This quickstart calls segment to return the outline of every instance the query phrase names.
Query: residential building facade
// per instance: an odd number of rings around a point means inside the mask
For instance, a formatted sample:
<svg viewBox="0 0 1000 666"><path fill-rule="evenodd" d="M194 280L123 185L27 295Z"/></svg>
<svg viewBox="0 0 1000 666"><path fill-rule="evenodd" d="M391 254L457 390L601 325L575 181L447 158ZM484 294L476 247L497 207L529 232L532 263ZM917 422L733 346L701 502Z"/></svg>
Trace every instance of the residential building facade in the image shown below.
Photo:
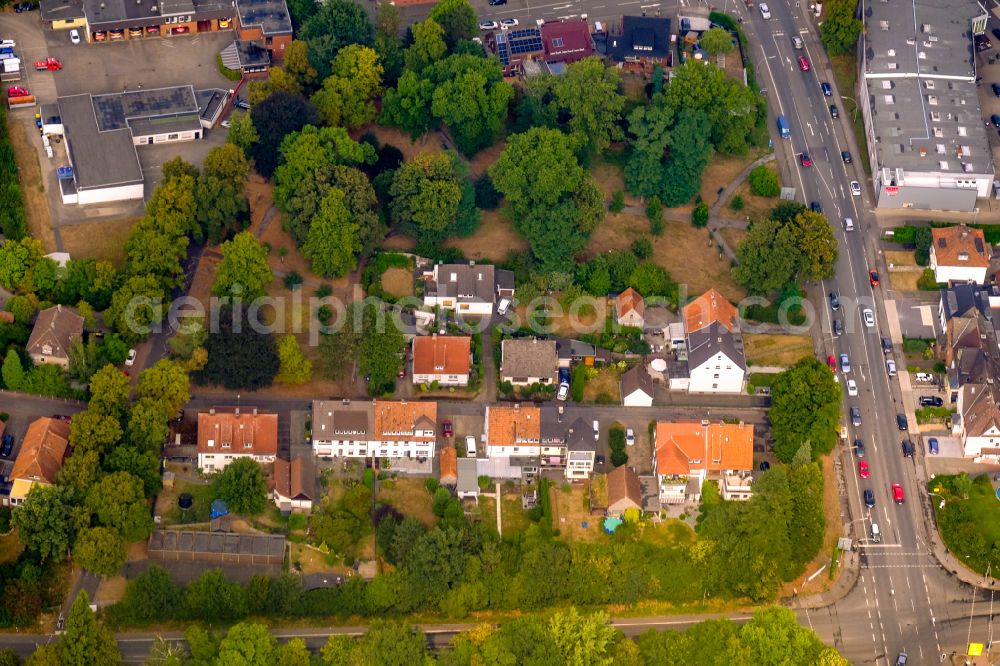
<svg viewBox="0 0 1000 666"><path fill-rule="evenodd" d="M371 401L353 402L349 400L318 400L312 402L312 443L314 454L321 457L365 458L369 456L369 444L372 434L373 413Z"/></svg>
<svg viewBox="0 0 1000 666"><path fill-rule="evenodd" d="M566 446L568 454L565 472L567 479L588 479L594 470L597 443L592 425L582 418L577 418L571 425L566 434Z"/></svg>
<svg viewBox="0 0 1000 666"><path fill-rule="evenodd" d="M621 381L621 392L623 405L627 407L649 407L653 405L654 391L653 381L644 363L640 363L622 374Z"/></svg>
<svg viewBox="0 0 1000 666"><path fill-rule="evenodd" d="M489 458L529 457L536 459L541 455L541 409L535 405L515 403L511 405L505 404L495 404L486 406L484 428L486 435L486 451Z"/></svg>
<svg viewBox="0 0 1000 666"><path fill-rule="evenodd" d="M259 412L256 408L238 408L214 408L198 414L197 464L199 469L206 473L220 472L231 462L240 458L250 458L263 465L274 463L278 449L278 414Z"/></svg>
<svg viewBox="0 0 1000 666"><path fill-rule="evenodd" d="M369 455L374 458L406 458L425 459L432 458L435 453L437 418L437 403L429 401L425 402L375 400L373 407L373 429L372 438L369 444Z"/></svg>
<svg viewBox="0 0 1000 666"><path fill-rule="evenodd" d="M753 470L753 424L735 424L688 421L676 422L657 422L654 432L654 467L658 481L660 500L663 504L676 504L700 500L702 483L709 478L724 479L728 476L747 478ZM749 484L738 484L734 482L719 483L724 499L746 499L750 496Z"/></svg>
<svg viewBox="0 0 1000 666"><path fill-rule="evenodd" d="M314 502L318 501L315 461L312 457L304 457L296 456L289 461L279 457L275 457L272 473L274 486L272 493L273 501L279 509L285 512L311 512Z"/></svg>
<svg viewBox="0 0 1000 666"><path fill-rule="evenodd" d="M645 305L643 297L630 287L618 295L615 300L615 311L617 323L621 326L640 328L644 328L644 321Z"/></svg>

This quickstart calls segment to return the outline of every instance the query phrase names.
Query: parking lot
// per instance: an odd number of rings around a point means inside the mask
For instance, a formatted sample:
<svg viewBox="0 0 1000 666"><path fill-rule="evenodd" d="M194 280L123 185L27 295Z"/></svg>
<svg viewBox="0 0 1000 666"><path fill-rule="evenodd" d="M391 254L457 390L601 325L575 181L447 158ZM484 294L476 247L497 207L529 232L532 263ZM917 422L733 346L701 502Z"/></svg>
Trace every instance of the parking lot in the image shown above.
<svg viewBox="0 0 1000 666"><path fill-rule="evenodd" d="M71 45L67 31L48 31L41 28L38 12L27 12L20 14L0 14L0 37L17 41L16 51L23 57L24 78L16 84L27 87L42 105L54 102L58 97L87 93L98 94L190 84L196 89L214 88L229 89L235 84L221 76L216 67L216 55L235 38L232 32L209 33L173 38L153 38L101 44ZM39 107L10 112L10 121L22 123L37 154L53 227L142 216L144 204L140 201L127 201L89 206L64 205L61 200L55 168L68 162L64 143L53 144L54 157L47 157L34 124L34 116ZM199 166L208 151L225 141L225 129L208 130L205 140L140 147L137 151L144 176L147 199L161 178L162 163L178 156ZM35 72L31 63L47 57L55 57L64 64L61 72Z"/></svg>
<svg viewBox="0 0 1000 666"><path fill-rule="evenodd" d="M0 475L7 476L20 449L23 438L30 423L39 418L52 416L56 414L72 415L82 410L86 405L73 401L31 396L26 396L0 391L0 410L9 416L4 433L14 435L15 444L11 455L6 458L0 459Z"/></svg>

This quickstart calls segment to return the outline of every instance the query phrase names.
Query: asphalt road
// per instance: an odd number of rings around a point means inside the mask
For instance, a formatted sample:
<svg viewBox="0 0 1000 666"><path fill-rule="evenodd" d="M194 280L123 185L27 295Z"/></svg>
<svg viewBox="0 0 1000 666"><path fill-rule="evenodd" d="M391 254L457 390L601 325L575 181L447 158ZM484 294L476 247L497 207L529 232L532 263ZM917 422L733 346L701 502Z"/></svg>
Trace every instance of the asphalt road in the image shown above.
<svg viewBox="0 0 1000 666"><path fill-rule="evenodd" d="M839 93L852 96L854 91L838 91L830 65L801 8L780 0L769 3L771 20L764 20L758 10L739 9L753 49L760 85L767 91L774 125L777 113L785 115L791 127L791 139L775 139L783 174L793 174L789 185L797 188L799 202L819 202L832 224L841 248L835 278L812 289L823 337L823 354L849 356L851 371L838 373L842 387L851 378L857 383L859 395L844 400L844 423L852 423L846 410L853 405L861 409L861 426L850 426L850 440L863 439L871 477L860 479L855 456L840 446L837 482L850 501L851 519L845 530L860 546L862 573L852 593L834 606L802 618L854 663L893 663L898 652L906 650L917 664L935 662L945 653L964 649L967 639L987 641L988 623L982 619L970 628L968 617L975 594L986 604L989 598L955 582L933 559L927 535L931 509L926 492L918 487L913 458L903 458L900 441L909 436L897 429L896 415L905 412L899 383L888 375L879 337L890 336L880 287L869 285L869 268L885 269L876 263L878 227L866 206L869 195L851 196L849 181L865 182L858 149L854 144L848 117L831 118L830 103L844 109ZM890 487L901 483L906 498L903 504L894 503ZM877 318L874 328L864 325L861 311L870 307ZM833 313L825 294L836 290L842 307ZM875 492L875 507L865 507L861 497L866 488ZM832 335L832 319L841 319L845 333L840 337ZM871 523L880 525L881 543L871 542ZM796 59L803 54L810 60L810 71L802 71ZM823 96L820 82L830 82L834 96ZM800 36L805 44L801 51L794 49L792 36ZM854 218L855 231L845 231L844 217ZM850 151L855 161L845 165L840 151ZM801 166L801 153L808 153L813 166ZM900 352L896 364L906 366ZM923 442L913 438L919 453Z"/></svg>

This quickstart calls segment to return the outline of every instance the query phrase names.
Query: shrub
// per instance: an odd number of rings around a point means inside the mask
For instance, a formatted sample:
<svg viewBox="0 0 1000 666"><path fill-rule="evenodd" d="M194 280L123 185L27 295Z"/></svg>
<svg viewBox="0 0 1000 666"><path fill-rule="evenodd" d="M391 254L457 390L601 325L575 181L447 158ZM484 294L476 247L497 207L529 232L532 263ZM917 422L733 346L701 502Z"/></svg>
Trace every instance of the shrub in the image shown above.
<svg viewBox="0 0 1000 666"><path fill-rule="evenodd" d="M643 237L638 238L633 242L631 247L632 251L640 260L644 260L648 258L652 255L653 249L652 243L648 237L643 236Z"/></svg>
<svg viewBox="0 0 1000 666"><path fill-rule="evenodd" d="M492 479L487 475L481 475L477 477L477 483L479 488L484 491L488 490L492 485Z"/></svg>
<svg viewBox="0 0 1000 666"><path fill-rule="evenodd" d="M483 173L480 177L475 180L474 186L476 207L485 210L493 210L498 207L502 196L496 189L491 178L488 173Z"/></svg>
<svg viewBox="0 0 1000 666"><path fill-rule="evenodd" d="M284 286L288 289L293 291L299 287L304 281L302 276L296 271L290 271L283 279Z"/></svg>
<svg viewBox="0 0 1000 666"><path fill-rule="evenodd" d="M936 281L933 269L927 267L921 275L917 282L918 289L924 291L937 291L940 289L940 285Z"/></svg>
<svg viewBox="0 0 1000 666"><path fill-rule="evenodd" d="M624 191L619 190L614 192L609 209L612 213L619 213L624 209L625 205Z"/></svg>
<svg viewBox="0 0 1000 666"><path fill-rule="evenodd" d="M735 195L730 201L728 205L731 210L736 211L741 211L745 206L745 202L741 195Z"/></svg>
<svg viewBox="0 0 1000 666"><path fill-rule="evenodd" d="M316 289L315 294L316 298L324 298L328 297L332 294L333 290L331 285L323 283Z"/></svg>
<svg viewBox="0 0 1000 666"><path fill-rule="evenodd" d="M238 71L227 68L223 63L221 55L217 55L216 60L217 68L220 74L225 78L232 81L238 81L242 79L242 74Z"/></svg>
<svg viewBox="0 0 1000 666"><path fill-rule="evenodd" d="M751 170L748 179L751 191L754 195L766 197L777 197L780 193L780 187L777 174L770 170L764 164Z"/></svg>
<svg viewBox="0 0 1000 666"><path fill-rule="evenodd" d="M702 228L708 225L709 217L709 208L707 204L703 202L699 202L695 207L692 213L692 225L696 228Z"/></svg>
<svg viewBox="0 0 1000 666"><path fill-rule="evenodd" d="M655 236L662 236L665 230L665 223L662 218L651 221L650 228L651 233Z"/></svg>
<svg viewBox="0 0 1000 666"><path fill-rule="evenodd" d="M920 227L915 230L913 237L913 242L915 246L915 259L917 264L921 266L927 266L929 263L929 252L932 242L932 236L930 228L924 227Z"/></svg>
<svg viewBox="0 0 1000 666"><path fill-rule="evenodd" d="M587 368L582 364L577 364L573 369L571 380L571 394L573 401L578 403L583 401L584 397L585 388L587 380Z"/></svg>

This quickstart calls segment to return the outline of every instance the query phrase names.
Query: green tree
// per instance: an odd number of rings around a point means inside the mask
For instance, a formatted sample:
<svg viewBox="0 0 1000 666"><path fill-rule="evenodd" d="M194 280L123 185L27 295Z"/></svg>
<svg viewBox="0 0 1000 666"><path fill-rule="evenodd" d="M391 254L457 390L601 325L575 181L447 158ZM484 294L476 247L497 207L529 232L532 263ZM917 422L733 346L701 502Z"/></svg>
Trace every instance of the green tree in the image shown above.
<svg viewBox="0 0 1000 666"><path fill-rule="evenodd" d="M757 114L756 94L740 81L728 78L715 64L690 58L679 67L674 68L669 82L663 92L663 102L666 112L679 119L682 110L692 114L704 114L702 130L708 129L712 146L720 152L730 154L743 154L747 148L747 139L756 124Z"/></svg>
<svg viewBox="0 0 1000 666"><path fill-rule="evenodd" d="M300 95L283 92L278 92L252 107L250 114L259 139L250 146L250 154L254 159L255 169L262 175L269 178L274 175L278 165L279 151L286 137L308 126L319 125L319 115L313 104ZM359 7L349 0L337 0L323 5L325 10L333 5L351 5L363 12ZM328 63L324 68L328 70Z"/></svg>
<svg viewBox="0 0 1000 666"><path fill-rule="evenodd" d="M72 545L78 518L74 515L72 493L68 488L36 484L31 487L23 503L12 515L12 523L18 530L18 538L28 549L38 553L42 561L50 559L60 560L64 558Z"/></svg>
<svg viewBox="0 0 1000 666"><path fill-rule="evenodd" d="M30 286L23 283L34 266L42 259L44 252L41 242L33 238L27 237L17 241L8 238L0 247L0 286L12 291L23 286Z"/></svg>
<svg viewBox="0 0 1000 666"><path fill-rule="evenodd" d="M263 472L259 464L251 458L241 457L226 465L216 478L215 486L220 497L225 500L230 510L236 513L248 515L256 515L263 511L266 501L267 487Z"/></svg>
<svg viewBox="0 0 1000 666"><path fill-rule="evenodd" d="M0 666L21 666L21 659L14 651L8 648L0 649Z"/></svg>
<svg viewBox="0 0 1000 666"><path fill-rule="evenodd" d="M377 621L371 624L353 652L358 656L356 663L369 663L373 666L397 666L401 664L424 664L429 656L426 637L418 628L408 624L384 621Z"/></svg>
<svg viewBox="0 0 1000 666"><path fill-rule="evenodd" d="M710 217L710 210L707 204L703 201L695 205L692 214L692 225L696 228L704 228L708 224Z"/></svg>
<svg viewBox="0 0 1000 666"><path fill-rule="evenodd" d="M605 612L597 612L588 616L581 616L575 607L555 613L549 622L548 630L565 663L580 666L609 666L612 662L611 653L618 631L608 623L609 617Z"/></svg>
<svg viewBox="0 0 1000 666"><path fill-rule="evenodd" d="M253 146L259 139L259 135L249 113L232 113L229 120L230 123L227 135L227 142L234 145L240 149L246 154L249 154Z"/></svg>
<svg viewBox="0 0 1000 666"><path fill-rule="evenodd" d="M344 192L335 188L330 188L320 204L320 209L310 225L306 240L302 247L302 255L310 260L310 268L322 277L342 277L357 267L357 259L362 249L358 225L354 222L345 204Z"/></svg>
<svg viewBox="0 0 1000 666"><path fill-rule="evenodd" d="M121 603L130 616L141 622L157 619L168 619L178 612L181 601L181 590L170 578L163 568L155 564L128 582Z"/></svg>
<svg viewBox="0 0 1000 666"><path fill-rule="evenodd" d="M246 301L252 301L265 295L267 285L275 278L268 264L268 251L251 232L241 232L231 240L222 244L223 261L219 265L213 291L216 295L238 297Z"/></svg>
<svg viewBox="0 0 1000 666"><path fill-rule="evenodd" d="M788 228L793 235L801 257L801 273L804 280L819 281L833 277L839 250L838 243L833 233L833 229L826 217L822 214L811 211L804 211L798 215Z"/></svg>
<svg viewBox="0 0 1000 666"><path fill-rule="evenodd" d="M280 362L280 368L276 377L277 382L287 384L302 384L308 382L312 376L312 363L303 355L296 337L292 334L286 334L279 339L277 352Z"/></svg>
<svg viewBox="0 0 1000 666"><path fill-rule="evenodd" d="M77 449L72 455L66 458L62 467L57 474L56 481L58 485L69 490L73 504L82 504L90 487L99 479L102 473L98 452L93 450L85 451Z"/></svg>
<svg viewBox="0 0 1000 666"><path fill-rule="evenodd" d="M97 621L96 615L90 609L90 600L86 590L81 590L71 606L65 625L65 632L59 640L59 662L64 666L89 666L96 664L111 666L122 662L113 633Z"/></svg>
<svg viewBox="0 0 1000 666"><path fill-rule="evenodd" d="M324 80L322 88L314 95L313 100L321 117L328 125L354 128L371 121L376 117L376 110L374 100L381 94L383 69L376 51L365 46L353 44L339 51L332 64L332 74Z"/></svg>
<svg viewBox="0 0 1000 666"><path fill-rule="evenodd" d="M245 588L238 583L232 583L227 580L221 569L210 569L203 572L201 576L187 585L184 597L185 610L191 617L220 622L236 620L246 615L248 606Z"/></svg>
<svg viewBox="0 0 1000 666"><path fill-rule="evenodd" d="M732 270L732 276L753 294L767 294L782 288L796 277L801 260L798 248L789 234L781 233L783 226L780 222L770 219L758 220L749 226L747 235L737 248L737 264Z"/></svg>
<svg viewBox="0 0 1000 666"><path fill-rule="evenodd" d="M317 71L320 78L324 79L331 74L331 64L340 50L352 44L371 45L373 41L374 31L364 7L350 0L331 0L322 4L317 12L303 23L300 38L308 44L309 60L313 68Z"/></svg>
<svg viewBox="0 0 1000 666"><path fill-rule="evenodd" d="M379 312L376 305L368 305L363 312L363 334L360 341L358 363L360 371L368 378L368 395L377 396L392 391L401 365L400 355L405 345L405 338L396 326L391 317Z"/></svg>
<svg viewBox="0 0 1000 666"><path fill-rule="evenodd" d="M448 49L444 38L445 32L441 25L432 17L422 22L415 23L410 27L413 34L413 43L405 50L404 61L407 69L419 74L427 67L443 58Z"/></svg>
<svg viewBox="0 0 1000 666"><path fill-rule="evenodd" d="M110 326L126 341L136 341L148 337L154 325L159 324L165 316L165 291L159 280L152 275L130 277L113 295L110 306L104 313L104 320Z"/></svg>
<svg viewBox="0 0 1000 666"><path fill-rule="evenodd" d="M592 178L580 165L575 155L575 146L571 139L556 129L534 128L525 133L511 136L503 153L489 171L496 187L507 199L516 228L529 242L535 257L551 270L567 266L575 253L583 248L591 232L604 216L603 195Z"/></svg>
<svg viewBox="0 0 1000 666"><path fill-rule="evenodd" d="M626 99L620 92L621 82L619 69L607 67L600 57L594 56L577 61L569 65L564 75L546 79L552 82L553 101L561 114L569 117L568 130L580 137L580 143L594 150L602 150L612 142L623 139L620 123Z"/></svg>
<svg viewBox="0 0 1000 666"><path fill-rule="evenodd" d="M246 307L235 310L227 306L220 309L218 327L210 333L205 342L207 361L203 367L191 375L198 384L218 384L230 389L242 389L253 390L271 385L279 368L275 337L268 332L257 332L260 327L258 323L251 324Z"/></svg>
<svg viewBox="0 0 1000 666"><path fill-rule="evenodd" d="M775 453L783 461L790 462L802 444L809 441L814 456L825 454L832 450L837 441L840 412L841 391L828 367L818 360L812 357L803 359L777 376L771 386L772 406L770 412Z"/></svg>
<svg viewBox="0 0 1000 666"><path fill-rule="evenodd" d="M215 662L216 666L273 666L277 659L278 646L277 641L265 625L252 623L241 623L231 627L220 644L219 653Z"/></svg>
<svg viewBox="0 0 1000 666"><path fill-rule="evenodd" d="M3 383L8 390L17 391L23 384L25 377L24 369L20 357L14 348L9 348L5 357L0 373L2 373Z"/></svg>
<svg viewBox="0 0 1000 666"><path fill-rule="evenodd" d="M444 35L449 47L454 48L460 41L470 40L478 34L477 20L475 10L467 0L442 0L435 5L430 14L430 18L443 28ZM414 25L414 36L416 39L416 29Z"/></svg>
<svg viewBox="0 0 1000 666"><path fill-rule="evenodd" d="M415 139L429 130L435 124L436 120L431 112L431 104L435 88L433 81L423 77L411 70L406 70L401 75L395 88L388 89L383 97L382 110L379 123L397 127L407 132Z"/></svg>
<svg viewBox="0 0 1000 666"><path fill-rule="evenodd" d="M403 69L403 45L399 38L401 23L399 9L390 3L381 3L376 10L374 48L379 54L384 70L384 81L386 85L395 85Z"/></svg>
<svg viewBox="0 0 1000 666"><path fill-rule="evenodd" d="M285 47L283 59L284 70L297 82L300 88L305 91L311 91L318 80L318 74L309 61L308 44L301 40L294 40Z"/></svg>
<svg viewBox="0 0 1000 666"><path fill-rule="evenodd" d="M144 539L153 531L153 526L142 480L127 472L114 472L103 477L89 490L86 500L86 506L91 513L95 514L100 524L117 530L125 542L132 542Z"/></svg>
<svg viewBox="0 0 1000 666"><path fill-rule="evenodd" d="M199 230L198 237L212 244L218 244L231 233L239 231L249 220L249 206L245 196L243 183L204 173L196 180L196 194L198 202L196 217Z"/></svg>
<svg viewBox="0 0 1000 666"><path fill-rule="evenodd" d="M189 378L187 372L181 363L167 359L162 359L140 374L136 392L137 404L145 399L153 401L160 406L164 419L172 418L191 399ZM136 405L132 406L132 415L134 418Z"/></svg>
<svg viewBox="0 0 1000 666"><path fill-rule="evenodd" d="M119 534L114 530L102 527L95 527L82 531L77 538L74 550L74 559L82 568L105 577L114 576L125 562L126 558L125 546Z"/></svg>
<svg viewBox="0 0 1000 666"><path fill-rule="evenodd" d="M390 210L393 223L416 238L420 247L433 248L455 233L462 196L462 187L456 167L455 158L447 153L424 153L405 163L395 174L390 191L392 199Z"/></svg>
<svg viewBox="0 0 1000 666"><path fill-rule="evenodd" d="M667 271L657 264L650 262L644 262L635 267L628 279L628 285L647 298L656 296L668 298L673 290L674 283Z"/></svg>
<svg viewBox="0 0 1000 666"><path fill-rule="evenodd" d="M846 0L833 0L825 4L824 19L820 25L820 37L826 49L830 55L838 55L852 52L863 27L862 21L855 17L855 4Z"/></svg>
<svg viewBox="0 0 1000 666"><path fill-rule="evenodd" d="M735 47L732 37L728 31L720 27L713 27L701 34L699 38L699 44L702 49L710 55L727 54L733 51Z"/></svg>
<svg viewBox="0 0 1000 666"><path fill-rule="evenodd" d="M167 441L170 433L167 421L177 413L177 410L169 411L170 405L152 398L140 398L132 406L129 416L126 431L126 438L130 447L142 452L160 453L160 447Z"/></svg>
<svg viewBox="0 0 1000 666"><path fill-rule="evenodd" d="M71 426L70 440L75 451L84 452L93 451L103 455L115 447L123 439L123 432L120 422L117 417L101 413L95 408L90 408L74 416Z"/></svg>
<svg viewBox="0 0 1000 666"><path fill-rule="evenodd" d="M87 411L90 411L120 419L127 413L130 389L129 379L117 368L109 364L105 366L93 375L89 386L90 394L90 400Z"/></svg>
<svg viewBox="0 0 1000 666"><path fill-rule="evenodd" d="M467 156L471 156L494 143L502 130L508 114L508 108L513 96L513 87L504 80L501 67L498 61L470 55L456 54L434 64L432 68L432 77L437 83L432 96L431 111L442 122L447 125L459 151Z"/></svg>
<svg viewBox="0 0 1000 666"><path fill-rule="evenodd" d="M275 663L276 666L309 666L312 662L312 656L303 639L299 638L294 638L280 645L277 651Z"/></svg>
<svg viewBox="0 0 1000 666"><path fill-rule="evenodd" d="M697 194L701 187L701 176L711 156L712 148L710 142L711 125L707 116L702 112L685 109L679 112L677 123L672 132L670 153L662 175L661 197L666 207L674 207L685 204Z"/></svg>

